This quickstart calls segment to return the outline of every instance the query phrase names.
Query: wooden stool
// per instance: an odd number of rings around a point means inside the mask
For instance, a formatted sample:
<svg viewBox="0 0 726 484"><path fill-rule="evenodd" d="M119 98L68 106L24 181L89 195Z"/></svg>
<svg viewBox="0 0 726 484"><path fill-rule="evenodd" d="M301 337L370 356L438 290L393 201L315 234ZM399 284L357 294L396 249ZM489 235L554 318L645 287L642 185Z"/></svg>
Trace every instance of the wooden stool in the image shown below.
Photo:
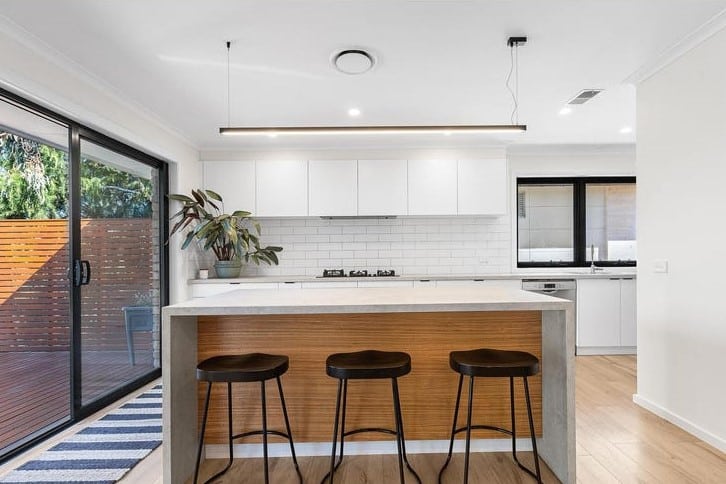
<svg viewBox="0 0 726 484"><path fill-rule="evenodd" d="M460 375L454 417L452 426L448 456L439 473L438 479L440 484L444 471L451 460L455 435L462 431L466 430L466 443L464 473L464 484L468 484L468 477L471 429L486 429L498 431L512 436L512 447L513 457L518 466L532 476L536 478L538 483L542 483L533 421L527 377L535 375L539 372L539 360L533 355L526 352L489 349L477 349L469 351L456 351L450 353L450 367ZM472 403L475 377L509 377L510 387L511 430L485 425L471 425L472 409ZM513 377L523 377L529 423L535 464L536 474L519 462L516 453L516 436ZM470 376L467 421L466 427L456 428L464 375Z"/></svg>
<svg viewBox="0 0 726 484"><path fill-rule="evenodd" d="M320 482L333 484L334 474L342 462L344 455L344 437L351 435L364 432L380 432L396 436L400 479L401 484L405 483L403 463L414 476L419 484L421 480L408 461L405 446L405 441L397 378L408 374L411 370L411 357L406 353L369 350L360 352L331 354L326 361L326 374L339 380L336 405L336 411L330 469ZM378 428L364 428L346 431L345 426L347 391L348 380L388 379L391 378L392 386L396 431ZM336 446L338 437L339 419L340 421L340 455L336 464ZM341 402L342 393L342 418L340 413Z"/></svg>
<svg viewBox="0 0 726 484"><path fill-rule="evenodd" d="M284 356L254 353L250 354L217 356L205 360L197 365L197 380L208 382L207 390L193 482L197 483L212 385L215 382L227 382L227 388L229 461L226 467L205 482L210 482L225 473L231 466L233 459L233 440L254 435L262 435L263 441L264 469L264 483L269 484L268 467L268 448L267 435L272 434L285 438L289 441L293 462L301 484L303 480L296 457L280 376L288 370L289 364L289 358ZM231 386L232 382L260 382L261 388L262 429L233 435L232 430L232 405ZM274 378L276 380L280 397L287 433L267 429L267 416L265 386L265 382Z"/></svg>

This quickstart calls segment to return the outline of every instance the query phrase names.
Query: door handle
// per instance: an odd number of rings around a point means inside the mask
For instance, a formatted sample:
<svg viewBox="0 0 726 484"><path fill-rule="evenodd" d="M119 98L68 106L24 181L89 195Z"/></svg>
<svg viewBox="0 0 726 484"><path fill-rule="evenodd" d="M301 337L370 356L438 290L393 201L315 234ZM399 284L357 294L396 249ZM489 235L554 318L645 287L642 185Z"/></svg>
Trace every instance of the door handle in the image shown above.
<svg viewBox="0 0 726 484"><path fill-rule="evenodd" d="M73 285L76 287L89 284L91 277L91 269L90 264L88 260L75 260L73 267Z"/></svg>

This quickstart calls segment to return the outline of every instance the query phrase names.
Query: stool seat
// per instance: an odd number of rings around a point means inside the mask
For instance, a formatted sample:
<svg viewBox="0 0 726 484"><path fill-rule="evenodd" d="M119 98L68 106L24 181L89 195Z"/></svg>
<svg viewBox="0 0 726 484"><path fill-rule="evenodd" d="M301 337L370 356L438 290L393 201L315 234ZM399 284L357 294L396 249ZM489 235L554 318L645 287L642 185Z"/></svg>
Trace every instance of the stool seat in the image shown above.
<svg viewBox="0 0 726 484"><path fill-rule="evenodd" d="M528 352L500 350L484 348L466 351L455 351L450 353L450 367L455 371L463 375L478 377L523 377L536 375L539 371L539 359Z"/></svg>
<svg viewBox="0 0 726 484"><path fill-rule="evenodd" d="M287 356L258 353L216 356L200 362L197 367L197 379L202 381L215 382L258 382L275 378L285 373L289 367L289 360Z"/></svg>
<svg viewBox="0 0 726 484"><path fill-rule="evenodd" d="M383 379L396 378L411 373L411 358L407 353L399 352L389 352L373 350L366 350L358 352L331 354L326 361L326 371L328 376L342 380L351 379Z"/></svg>

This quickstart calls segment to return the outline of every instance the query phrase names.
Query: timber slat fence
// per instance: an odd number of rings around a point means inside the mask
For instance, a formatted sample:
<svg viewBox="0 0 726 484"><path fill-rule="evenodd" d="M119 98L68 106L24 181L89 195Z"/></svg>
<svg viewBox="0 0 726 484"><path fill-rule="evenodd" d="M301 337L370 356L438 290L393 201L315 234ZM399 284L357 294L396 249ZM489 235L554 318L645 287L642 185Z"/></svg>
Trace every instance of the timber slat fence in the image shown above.
<svg viewBox="0 0 726 484"><path fill-rule="evenodd" d="M68 220L0 220L0 352L15 351L67 351L70 344L69 265ZM151 219L84 219L81 223L81 257L90 261L92 272L92 283L82 288L82 339L84 349L126 349L126 340L122 307L136 305L140 297L149 297L153 277L159 277L153 271L153 252L158 243ZM136 340L137 349L151 349L151 338L141 334Z"/></svg>

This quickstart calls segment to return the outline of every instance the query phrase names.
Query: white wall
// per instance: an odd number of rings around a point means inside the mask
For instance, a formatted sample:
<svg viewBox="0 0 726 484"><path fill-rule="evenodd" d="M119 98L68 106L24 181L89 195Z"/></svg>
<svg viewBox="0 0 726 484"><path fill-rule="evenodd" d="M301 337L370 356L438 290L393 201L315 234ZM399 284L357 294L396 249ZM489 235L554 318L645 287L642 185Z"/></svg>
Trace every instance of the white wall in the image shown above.
<svg viewBox="0 0 726 484"><path fill-rule="evenodd" d="M726 379L723 374L724 358L726 354L726 308L723 303L726 266L723 247L726 242L726 161L726 61L726 30L722 30L641 84L637 92L638 133L637 160L638 189L637 204L639 265L637 285L638 295L638 391L635 401L667 418L726 452ZM655 273L654 264L659 260L668 260L669 273Z"/></svg>
<svg viewBox="0 0 726 484"><path fill-rule="evenodd" d="M198 151L181 136L165 127L163 123L141 107L129 103L121 99L110 86L93 77L70 60L53 51L51 47L42 43L30 34L0 16L0 50L2 57L0 68L0 86L132 146L170 162L170 192L187 191L198 184L196 180L201 180L201 166L198 162ZM193 274L194 269L187 256L181 256L178 250L179 241L173 241L171 245L170 289L172 303L187 298L186 279Z"/></svg>

